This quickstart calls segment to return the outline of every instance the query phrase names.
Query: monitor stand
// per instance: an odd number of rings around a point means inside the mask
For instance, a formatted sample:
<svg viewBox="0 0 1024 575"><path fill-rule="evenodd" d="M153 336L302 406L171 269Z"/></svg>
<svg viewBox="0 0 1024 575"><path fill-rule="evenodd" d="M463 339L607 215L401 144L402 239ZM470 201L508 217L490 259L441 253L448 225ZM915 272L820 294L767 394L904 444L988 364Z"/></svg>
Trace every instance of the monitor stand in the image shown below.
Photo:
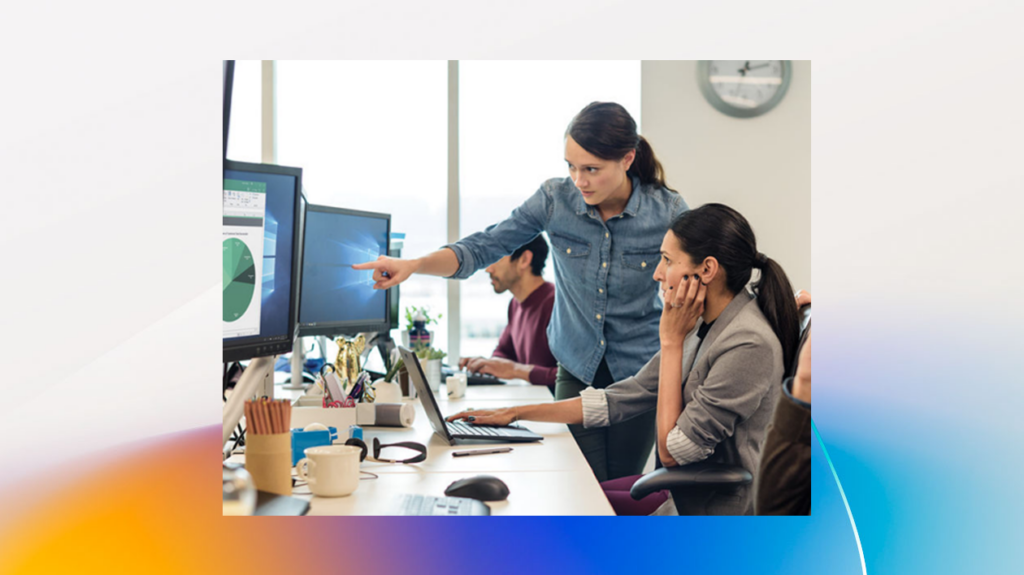
<svg viewBox="0 0 1024 575"><path fill-rule="evenodd" d="M260 391L266 390L269 382L270 393L268 398L273 399L273 368L277 356L266 356L252 359L223 407L222 415L223 419L223 438L222 445L227 443L232 431L241 419L244 411L244 402L254 396L261 396Z"/></svg>
<svg viewBox="0 0 1024 575"><path fill-rule="evenodd" d="M386 372L390 368L390 362L391 354L396 348L395 342L390 336L390 332L381 332L377 338L377 348L383 360Z"/></svg>
<svg viewBox="0 0 1024 575"><path fill-rule="evenodd" d="M305 361L303 339L302 337L294 337L293 349L291 357L291 377L290 382L281 388L285 390L305 390L306 386L303 382L303 370Z"/></svg>

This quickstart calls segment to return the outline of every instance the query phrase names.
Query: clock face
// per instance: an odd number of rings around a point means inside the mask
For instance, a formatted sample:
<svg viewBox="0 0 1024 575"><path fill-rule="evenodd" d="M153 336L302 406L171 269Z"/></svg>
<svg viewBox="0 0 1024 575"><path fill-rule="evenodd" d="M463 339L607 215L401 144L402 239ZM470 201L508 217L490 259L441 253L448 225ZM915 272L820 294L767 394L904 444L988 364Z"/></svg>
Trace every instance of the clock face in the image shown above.
<svg viewBox="0 0 1024 575"><path fill-rule="evenodd" d="M765 60L734 61L730 60L712 60L701 62L700 71L701 86L709 102L721 111L734 116L748 117L762 114L772 108L783 97L789 82L790 70L789 61Z"/></svg>

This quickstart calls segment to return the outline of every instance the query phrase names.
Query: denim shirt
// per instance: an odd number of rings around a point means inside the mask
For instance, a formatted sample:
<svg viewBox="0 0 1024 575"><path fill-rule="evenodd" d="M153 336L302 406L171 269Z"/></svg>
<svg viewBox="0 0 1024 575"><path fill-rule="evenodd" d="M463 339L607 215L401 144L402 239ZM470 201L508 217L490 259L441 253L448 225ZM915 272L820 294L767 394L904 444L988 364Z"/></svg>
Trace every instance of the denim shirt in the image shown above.
<svg viewBox="0 0 1024 575"><path fill-rule="evenodd" d="M552 248L556 289L553 313L547 331L550 350L561 366L582 381L591 384L601 361L604 357L615 381L636 374L660 349L659 324L662 307L653 275L659 262L661 243L672 221L687 210L688 206L680 195L665 188L641 184L636 176L632 179L633 191L623 212L604 223L597 208L587 205L571 178L549 179L506 220L447 246L455 252L460 265L452 279L464 279L517 249L543 231L548 233Z"/></svg>

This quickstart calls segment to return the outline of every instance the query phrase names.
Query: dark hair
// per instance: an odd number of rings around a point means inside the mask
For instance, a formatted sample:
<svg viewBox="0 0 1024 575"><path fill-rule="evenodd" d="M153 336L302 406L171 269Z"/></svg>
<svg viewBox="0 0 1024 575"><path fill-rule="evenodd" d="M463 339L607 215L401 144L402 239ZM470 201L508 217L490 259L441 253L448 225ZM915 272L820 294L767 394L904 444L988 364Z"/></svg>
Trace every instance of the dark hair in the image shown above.
<svg viewBox="0 0 1024 575"><path fill-rule="evenodd" d="M534 275L540 277L545 266L549 250L548 244L542 235L538 235L529 242L520 247L513 252L510 259L513 261L517 260L524 252L528 250L532 252L533 256L531 263L531 269Z"/></svg>
<svg viewBox="0 0 1024 575"><path fill-rule="evenodd" d="M678 239L683 249L697 265L708 257L715 257L725 273L727 289L734 294L739 294L750 279L754 267L761 269L761 277L755 287L758 304L781 343L786 367L791 365L796 353L799 337L799 321L795 298L790 282L780 265L757 250L755 236L746 219L734 209L721 204L706 204L698 208L685 212L671 224L671 230Z"/></svg>
<svg viewBox="0 0 1024 575"><path fill-rule="evenodd" d="M570 136L586 151L604 160L619 160L632 150L636 150L636 156L627 174L638 177L643 184L651 184L667 188L663 167L657 159L650 145L643 136L638 135L636 123L623 106L610 102L592 102L580 111L568 125L565 135Z"/></svg>

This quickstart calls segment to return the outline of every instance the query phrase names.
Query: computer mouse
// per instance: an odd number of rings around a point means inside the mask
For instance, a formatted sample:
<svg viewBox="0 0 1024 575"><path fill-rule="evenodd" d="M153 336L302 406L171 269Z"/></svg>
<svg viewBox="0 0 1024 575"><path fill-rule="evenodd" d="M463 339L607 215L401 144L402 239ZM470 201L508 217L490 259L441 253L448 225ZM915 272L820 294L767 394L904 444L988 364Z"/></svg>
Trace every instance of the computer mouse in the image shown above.
<svg viewBox="0 0 1024 575"><path fill-rule="evenodd" d="M505 500L509 494L509 490L506 484L496 477L488 475L480 475L455 481L446 488L445 495L452 497L462 497L485 501L498 501Z"/></svg>

